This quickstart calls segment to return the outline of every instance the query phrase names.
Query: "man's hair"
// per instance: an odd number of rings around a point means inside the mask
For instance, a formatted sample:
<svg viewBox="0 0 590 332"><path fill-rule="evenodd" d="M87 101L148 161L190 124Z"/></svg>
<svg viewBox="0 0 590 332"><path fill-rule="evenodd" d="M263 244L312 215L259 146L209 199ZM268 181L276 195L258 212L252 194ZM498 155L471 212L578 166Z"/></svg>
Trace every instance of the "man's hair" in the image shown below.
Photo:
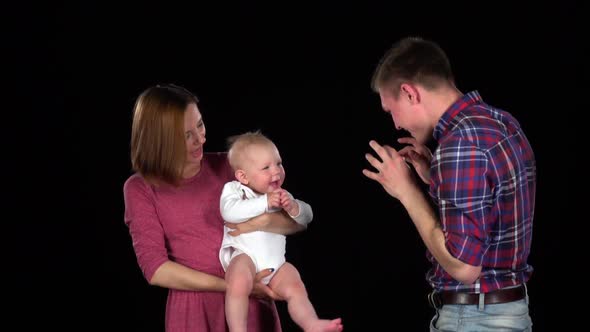
<svg viewBox="0 0 590 332"><path fill-rule="evenodd" d="M454 85L454 79L449 61L446 54L439 45L431 41L423 39L419 37L406 37L397 42L384 54L374 72L371 83L372 90L379 93L379 89L386 89L393 93L394 97L399 97L400 87L402 83L413 83L422 85L426 89L431 90L444 85Z"/></svg>
<svg viewBox="0 0 590 332"><path fill-rule="evenodd" d="M227 139L228 149L228 159L231 166L235 171L241 167L240 163L243 159L243 154L246 150L247 147L254 145L268 145L275 146L273 142L259 130L255 130L257 131L252 131L243 133L238 135L231 136Z"/></svg>
<svg viewBox="0 0 590 332"><path fill-rule="evenodd" d="M171 184L178 184L182 176L183 167L186 160L186 146L184 132L184 115L188 105L192 103L197 104L199 99L185 88L172 84L153 86L143 91L137 99L133 111L133 120L131 138L131 161L133 170L139 173L147 180L153 183L164 182Z"/></svg>

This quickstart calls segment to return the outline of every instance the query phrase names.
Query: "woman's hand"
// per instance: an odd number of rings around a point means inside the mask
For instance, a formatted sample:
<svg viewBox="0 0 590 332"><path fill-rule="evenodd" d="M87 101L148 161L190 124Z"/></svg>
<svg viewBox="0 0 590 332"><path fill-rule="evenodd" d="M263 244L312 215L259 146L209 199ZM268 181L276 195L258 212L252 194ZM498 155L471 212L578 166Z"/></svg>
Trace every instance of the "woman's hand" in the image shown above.
<svg viewBox="0 0 590 332"><path fill-rule="evenodd" d="M261 299L274 300L284 300L275 292L269 287L263 283L262 284L262 279L270 275L275 269L265 269L256 274L254 281L253 290L252 288L251 296Z"/></svg>
<svg viewBox="0 0 590 332"><path fill-rule="evenodd" d="M267 213L254 217L247 221L240 223L225 223L225 226L233 230L227 233L232 236L237 236L244 233L248 233L256 231L262 231L286 235L294 234L307 228L294 221L284 210L275 212Z"/></svg>
<svg viewBox="0 0 590 332"><path fill-rule="evenodd" d="M226 222L225 226L233 230L227 233L232 236L237 236L246 233L262 230L270 223L270 219L268 213L264 213L245 222L239 223L232 223Z"/></svg>

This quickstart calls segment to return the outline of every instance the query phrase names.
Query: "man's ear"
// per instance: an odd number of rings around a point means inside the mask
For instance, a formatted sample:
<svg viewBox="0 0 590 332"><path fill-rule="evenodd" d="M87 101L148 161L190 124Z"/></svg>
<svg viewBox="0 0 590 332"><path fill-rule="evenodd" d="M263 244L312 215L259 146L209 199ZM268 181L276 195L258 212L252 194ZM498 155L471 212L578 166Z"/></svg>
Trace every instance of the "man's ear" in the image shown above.
<svg viewBox="0 0 590 332"><path fill-rule="evenodd" d="M403 97L407 99L411 104L415 104L420 103L421 99L420 93L416 86L414 84L408 83L402 83L400 89Z"/></svg>
<svg viewBox="0 0 590 332"><path fill-rule="evenodd" d="M244 170L239 169L235 171L235 176L237 180L241 183L245 185L247 185L249 182L247 178L246 174Z"/></svg>

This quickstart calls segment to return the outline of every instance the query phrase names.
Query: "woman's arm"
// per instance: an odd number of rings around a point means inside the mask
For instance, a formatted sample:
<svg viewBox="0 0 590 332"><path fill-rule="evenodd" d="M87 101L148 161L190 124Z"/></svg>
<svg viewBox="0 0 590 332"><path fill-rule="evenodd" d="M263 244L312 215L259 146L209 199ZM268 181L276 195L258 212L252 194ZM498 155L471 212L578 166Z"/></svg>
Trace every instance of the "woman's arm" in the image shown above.
<svg viewBox="0 0 590 332"><path fill-rule="evenodd" d="M167 261L158 268L149 282L152 285L180 290L203 291L212 291L225 292L225 281L221 278L189 268L185 266L172 261Z"/></svg>
<svg viewBox="0 0 590 332"><path fill-rule="evenodd" d="M151 285L180 290L195 291L203 291L226 292L226 283L224 279L202 272L190 268L172 261L167 261L158 268L149 282ZM261 282L261 280L272 273L272 269L265 269L256 274L254 285L251 295L260 298L269 298L275 300L284 300L273 291L268 286Z"/></svg>
<svg viewBox="0 0 590 332"><path fill-rule="evenodd" d="M296 233L306 229L307 227L296 222L283 210L275 212L265 213L249 220L249 221L237 224L231 223L224 224L229 228L234 230L229 232L230 235L234 236L255 231L263 231L280 234L287 235Z"/></svg>

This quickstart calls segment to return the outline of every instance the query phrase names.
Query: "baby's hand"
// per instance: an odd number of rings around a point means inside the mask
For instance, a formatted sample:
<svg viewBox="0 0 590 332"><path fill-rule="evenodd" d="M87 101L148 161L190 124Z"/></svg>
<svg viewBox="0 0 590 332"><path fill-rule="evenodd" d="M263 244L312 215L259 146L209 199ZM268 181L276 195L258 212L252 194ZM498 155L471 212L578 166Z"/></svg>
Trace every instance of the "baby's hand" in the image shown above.
<svg viewBox="0 0 590 332"><path fill-rule="evenodd" d="M280 208L281 206L281 194L282 190L280 189L275 190L275 191L268 193L267 194L268 209L276 208Z"/></svg>
<svg viewBox="0 0 590 332"><path fill-rule="evenodd" d="M287 191L283 190L280 197L280 203L282 208L291 216L295 216L299 215L299 204L293 200Z"/></svg>

